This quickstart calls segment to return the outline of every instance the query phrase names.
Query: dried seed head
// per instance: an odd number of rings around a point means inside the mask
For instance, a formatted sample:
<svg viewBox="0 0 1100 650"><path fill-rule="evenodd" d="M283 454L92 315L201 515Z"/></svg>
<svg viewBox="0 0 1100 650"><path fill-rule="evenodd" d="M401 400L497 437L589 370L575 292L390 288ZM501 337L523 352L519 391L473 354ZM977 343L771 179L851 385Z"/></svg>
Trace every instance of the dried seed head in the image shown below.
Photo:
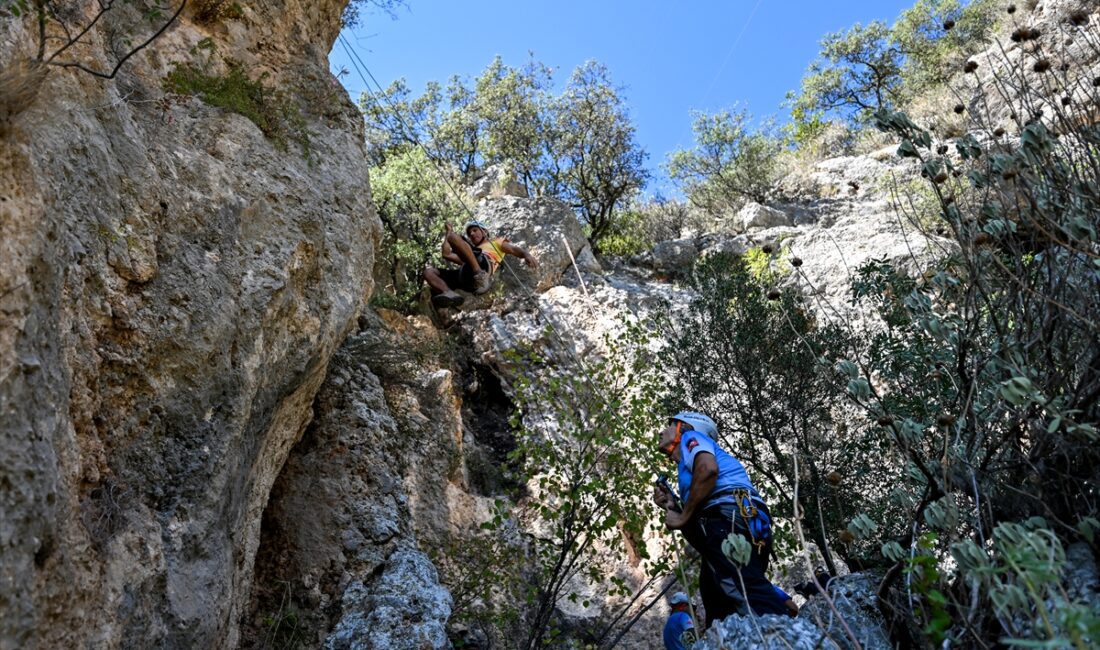
<svg viewBox="0 0 1100 650"><path fill-rule="evenodd" d="M774 249L773 245L769 244L764 244L761 248L762 252L768 255L774 254Z"/></svg>
<svg viewBox="0 0 1100 650"><path fill-rule="evenodd" d="M1017 172L1013 169L1009 169L1004 171L1001 175L1004 180L1011 180L1017 176Z"/></svg>
<svg viewBox="0 0 1100 650"><path fill-rule="evenodd" d="M937 147L937 154L943 156L941 155L945 155L948 151L948 146L946 145L941 145Z"/></svg>
<svg viewBox="0 0 1100 650"><path fill-rule="evenodd" d="M1013 4L1008 6L1006 10L1008 14L1013 14L1015 13L1017 9L1015 5Z"/></svg>
<svg viewBox="0 0 1100 650"><path fill-rule="evenodd" d="M956 418L953 414L942 413L937 416L936 421L939 426L946 427L952 426L956 422Z"/></svg>
<svg viewBox="0 0 1100 650"><path fill-rule="evenodd" d="M974 244L977 246L983 246L991 242L992 238L987 232L982 231L977 234L974 239Z"/></svg>
<svg viewBox="0 0 1100 650"><path fill-rule="evenodd" d="M1069 96L1066 96L1061 99L1061 104L1064 106L1068 106L1071 104L1072 100Z"/></svg>
<svg viewBox="0 0 1100 650"><path fill-rule="evenodd" d="M849 531L845 529L839 533L838 537L840 541L846 544L849 544L855 541L855 536Z"/></svg>
<svg viewBox="0 0 1100 650"><path fill-rule="evenodd" d="M953 109L954 112L961 115L965 110L965 106L961 104L957 104Z"/></svg>
<svg viewBox="0 0 1100 650"><path fill-rule="evenodd" d="M949 31L954 28L956 23L953 19L948 19L944 21L943 25L943 29Z"/></svg>
<svg viewBox="0 0 1100 650"><path fill-rule="evenodd" d="M883 427L887 427L892 425L894 421L891 415L885 415L877 418L877 424Z"/></svg>
<svg viewBox="0 0 1100 650"><path fill-rule="evenodd" d="M779 300L781 296L781 292L777 289L773 288L767 292L767 296L768 300L775 301Z"/></svg>
<svg viewBox="0 0 1100 650"><path fill-rule="evenodd" d="M1092 83L1093 87L1100 87L1100 77L1097 77L1093 79Z"/></svg>
<svg viewBox="0 0 1100 650"><path fill-rule="evenodd" d="M932 178L932 181L937 184L941 184L947 181L949 177L948 173L945 171L941 171Z"/></svg>
<svg viewBox="0 0 1100 650"><path fill-rule="evenodd" d="M842 475L838 472L834 470L830 472L826 475L826 479L831 485L836 486L840 484L842 480Z"/></svg>
<svg viewBox="0 0 1100 650"><path fill-rule="evenodd" d="M1010 37L1012 41L1018 43L1026 40L1027 31L1026 28L1017 28L1012 32Z"/></svg>
<svg viewBox="0 0 1100 650"><path fill-rule="evenodd" d="M791 265L797 268L802 266L803 262L802 258L796 257L792 257L790 261Z"/></svg>
<svg viewBox="0 0 1100 650"><path fill-rule="evenodd" d="M946 232L944 228L942 227L937 227L935 230L935 234L939 236L943 236Z"/></svg>
<svg viewBox="0 0 1100 650"><path fill-rule="evenodd" d="M962 174L961 170L956 169L952 171L952 176L956 178L960 178Z"/></svg>
<svg viewBox="0 0 1100 650"><path fill-rule="evenodd" d="M964 72L971 73L976 71L978 67L978 63L972 60L968 60L964 66Z"/></svg>
<svg viewBox="0 0 1100 650"><path fill-rule="evenodd" d="M1044 73L1048 71L1051 67L1049 60L1045 59L1041 59L1036 61L1032 68L1034 72L1039 73Z"/></svg>
<svg viewBox="0 0 1100 650"><path fill-rule="evenodd" d="M1005 129L1001 127L999 127L994 130L993 135L998 138L1003 136L1005 133Z"/></svg>
<svg viewBox="0 0 1100 650"><path fill-rule="evenodd" d="M1070 67L1071 67L1069 63L1068 62L1064 62L1058 67L1061 71L1065 72L1069 71Z"/></svg>
<svg viewBox="0 0 1100 650"><path fill-rule="evenodd" d="M1069 20L1072 25L1079 27L1089 23L1089 17L1088 13L1082 10L1075 10L1069 16Z"/></svg>
<svg viewBox="0 0 1100 650"><path fill-rule="evenodd" d="M1035 40L1039 38L1043 32L1033 27L1028 29L1028 40Z"/></svg>

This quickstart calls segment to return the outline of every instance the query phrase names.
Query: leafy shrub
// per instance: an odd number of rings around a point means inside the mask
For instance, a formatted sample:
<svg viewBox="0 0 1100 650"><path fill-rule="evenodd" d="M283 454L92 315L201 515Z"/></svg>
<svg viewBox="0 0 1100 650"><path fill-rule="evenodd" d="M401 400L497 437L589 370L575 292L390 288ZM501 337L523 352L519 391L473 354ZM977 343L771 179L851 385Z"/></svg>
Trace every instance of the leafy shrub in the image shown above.
<svg viewBox="0 0 1100 650"><path fill-rule="evenodd" d="M802 504L802 529L824 550L834 547L849 518L871 506L876 481L888 483L889 470L876 461L884 446L860 428L848 430L833 408L843 389L829 365L821 362L848 349L849 341L837 325L817 322L809 306L798 292L776 288L792 267L772 254L757 249L750 256L715 255L698 262L689 282L698 295L677 318L659 317L653 325L667 340L658 364L669 378L662 401L672 404L690 404L712 416L719 425L723 446L745 463L758 488L767 494L779 529L779 550L790 549L797 538L789 524L796 499Z"/></svg>

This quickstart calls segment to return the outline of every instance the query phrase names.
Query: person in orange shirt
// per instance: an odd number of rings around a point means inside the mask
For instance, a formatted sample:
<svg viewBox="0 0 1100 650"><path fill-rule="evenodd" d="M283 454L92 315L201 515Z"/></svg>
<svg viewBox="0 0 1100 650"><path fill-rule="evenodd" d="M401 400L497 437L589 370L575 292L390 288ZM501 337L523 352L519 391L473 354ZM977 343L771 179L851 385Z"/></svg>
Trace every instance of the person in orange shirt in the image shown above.
<svg viewBox="0 0 1100 650"><path fill-rule="evenodd" d="M465 228L466 238L456 233L450 223L445 225L446 232L442 247L442 256L446 261L458 265L458 268L438 269L430 265L425 268L424 277L433 295L432 302L439 307L449 307L461 305L465 299L454 290L459 289L481 295L490 289L493 275L506 254L524 259L529 267L537 269L538 261L522 247L512 244L504 237L490 238L486 226L478 221L471 221Z"/></svg>

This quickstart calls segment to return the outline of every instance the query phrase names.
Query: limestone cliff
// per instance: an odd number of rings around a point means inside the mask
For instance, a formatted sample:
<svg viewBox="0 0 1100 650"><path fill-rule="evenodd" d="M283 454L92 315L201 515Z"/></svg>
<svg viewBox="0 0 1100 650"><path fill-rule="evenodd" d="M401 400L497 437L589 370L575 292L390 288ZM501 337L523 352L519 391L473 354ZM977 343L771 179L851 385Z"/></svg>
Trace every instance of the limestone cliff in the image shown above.
<svg viewBox="0 0 1100 650"><path fill-rule="evenodd" d="M8 119L0 145L0 578L0 647L234 647L237 641L237 619L248 597L262 513L272 483L306 424L329 361L371 292L370 274L378 228L370 199L360 122L344 92L333 94L326 56L339 30L342 0L244 4L241 15L212 26L187 13L152 46L131 59L114 80L101 80L73 69L49 68L30 103ZM251 120L191 98L166 96L161 86L173 63L189 61L203 40L275 85L333 98L325 113L303 112L313 155L273 143ZM90 67L107 70L117 57L120 10L106 16L71 56ZM34 20L0 20L0 62L8 66L35 55ZM83 3L77 22L91 20L93 3Z"/></svg>

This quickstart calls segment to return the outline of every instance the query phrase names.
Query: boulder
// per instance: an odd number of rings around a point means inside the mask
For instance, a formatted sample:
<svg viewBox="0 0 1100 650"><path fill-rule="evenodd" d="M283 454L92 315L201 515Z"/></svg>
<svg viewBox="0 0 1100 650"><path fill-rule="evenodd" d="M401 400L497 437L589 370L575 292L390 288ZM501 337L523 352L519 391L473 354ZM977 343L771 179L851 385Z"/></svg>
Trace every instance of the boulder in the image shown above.
<svg viewBox="0 0 1100 650"><path fill-rule="evenodd" d="M487 167L481 176L474 181L468 188L468 193L472 200L476 202L486 198L507 196L527 198L528 194L523 185L517 181L514 174L503 165L498 164Z"/></svg>
<svg viewBox="0 0 1100 650"><path fill-rule="evenodd" d="M793 620L787 616L765 615L753 618L733 615L712 625L698 642L693 646L693 650L722 650L730 648L782 648L794 650L836 650L841 647L810 620L801 616Z"/></svg>
<svg viewBox="0 0 1100 650"><path fill-rule="evenodd" d="M353 581L343 594L343 616L324 644L325 650L425 650L451 647L446 632L446 624L451 612L453 602L450 593L439 584L436 569L426 555L416 550L399 549L386 561L380 576L369 582Z"/></svg>
<svg viewBox="0 0 1100 650"><path fill-rule="evenodd" d="M864 650L893 648L886 630L886 623L880 614L877 603L877 592L880 576L868 573L853 573L834 578L828 582L827 590L837 612L847 625L847 630L840 623L824 597L815 595L804 604L797 619L817 624L819 634L825 634L835 642L837 646L846 650L856 647L848 633L848 629Z"/></svg>
<svg viewBox="0 0 1100 650"><path fill-rule="evenodd" d="M521 260L510 256L506 258L507 268L497 270L498 280L511 290L543 291L558 283L565 272L572 273L573 258L583 262L588 270L599 271L598 262L590 255L589 244L573 211L561 201L547 197L528 199L516 197L488 198L479 205L476 215L488 228L491 237L502 236L527 250L538 260L539 268L530 270Z"/></svg>
<svg viewBox="0 0 1100 650"><path fill-rule="evenodd" d="M784 212L755 202L750 202L739 211L735 219L735 224L743 231L793 225L792 219Z"/></svg>
<svg viewBox="0 0 1100 650"><path fill-rule="evenodd" d="M658 243L651 251L651 263L656 270L673 273L690 270L691 266L700 253L693 239L679 239Z"/></svg>

